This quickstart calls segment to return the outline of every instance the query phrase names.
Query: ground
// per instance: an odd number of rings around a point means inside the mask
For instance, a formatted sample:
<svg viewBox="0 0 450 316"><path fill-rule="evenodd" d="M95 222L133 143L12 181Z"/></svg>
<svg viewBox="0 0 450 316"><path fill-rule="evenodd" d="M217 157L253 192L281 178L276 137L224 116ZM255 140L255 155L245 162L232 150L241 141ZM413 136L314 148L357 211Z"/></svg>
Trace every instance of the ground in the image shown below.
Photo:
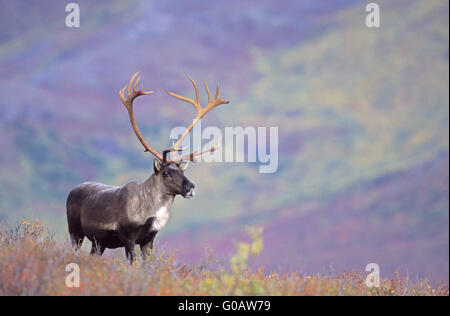
<svg viewBox="0 0 450 316"><path fill-rule="evenodd" d="M301 275L297 273L288 273L266 272L262 267L252 272L246 265L250 256L257 256L263 247L260 228L250 228L251 243L236 243L236 253L227 264L220 263L211 253L198 265L187 266L177 260L176 253L167 254L162 250L156 249L145 262L138 260L132 267L128 264L120 250L112 255L104 257L92 256L86 251L75 252L71 248L69 242L57 241L37 220L24 220L15 226L0 222L0 295L359 295L374 296L378 295L401 296L405 295L436 296L449 296L449 288L447 284L430 285L426 280L411 281L399 275L394 278L381 280L380 287L369 288L365 283L366 273L344 272L339 274L333 273L326 275ZM76 284L74 275L77 266L80 272L79 287L71 287Z"/></svg>

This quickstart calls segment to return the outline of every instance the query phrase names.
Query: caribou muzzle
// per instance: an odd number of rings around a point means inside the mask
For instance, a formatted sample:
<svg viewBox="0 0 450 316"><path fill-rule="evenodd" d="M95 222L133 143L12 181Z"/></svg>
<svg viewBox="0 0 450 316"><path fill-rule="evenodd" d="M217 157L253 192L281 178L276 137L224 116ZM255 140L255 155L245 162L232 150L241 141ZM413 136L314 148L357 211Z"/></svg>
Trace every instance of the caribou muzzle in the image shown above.
<svg viewBox="0 0 450 316"><path fill-rule="evenodd" d="M195 196L195 185L189 181L187 180L183 185L181 193L181 195L185 198L189 199Z"/></svg>

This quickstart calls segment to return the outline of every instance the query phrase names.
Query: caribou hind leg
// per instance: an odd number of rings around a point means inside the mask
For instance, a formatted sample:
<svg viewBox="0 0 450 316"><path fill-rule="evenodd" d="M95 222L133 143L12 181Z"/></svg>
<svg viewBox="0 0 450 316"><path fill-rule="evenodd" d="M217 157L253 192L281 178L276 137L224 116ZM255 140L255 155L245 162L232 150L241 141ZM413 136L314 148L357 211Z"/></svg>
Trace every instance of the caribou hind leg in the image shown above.
<svg viewBox="0 0 450 316"><path fill-rule="evenodd" d="M70 237L73 249L74 248L77 252L81 247L85 236L81 233L74 233L70 232Z"/></svg>
<svg viewBox="0 0 450 316"><path fill-rule="evenodd" d="M81 247L85 236L81 228L81 224L79 222L79 217L74 215L75 212L70 212L71 210L72 209L68 208L68 223L69 233L72 245L72 246L75 250L79 250Z"/></svg>
<svg viewBox="0 0 450 316"><path fill-rule="evenodd" d="M85 236L82 229L81 224L81 210L80 201L83 197L81 189L73 189L70 193L67 199L66 206L67 217L69 234L71 239L72 247L76 250L80 249Z"/></svg>

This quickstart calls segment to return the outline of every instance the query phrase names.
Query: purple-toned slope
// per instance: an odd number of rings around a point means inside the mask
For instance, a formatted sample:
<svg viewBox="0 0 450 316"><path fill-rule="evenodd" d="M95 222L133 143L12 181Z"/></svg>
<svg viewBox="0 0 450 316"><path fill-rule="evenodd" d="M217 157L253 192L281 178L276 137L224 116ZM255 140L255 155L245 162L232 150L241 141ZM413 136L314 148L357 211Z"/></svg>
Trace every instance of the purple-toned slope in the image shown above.
<svg viewBox="0 0 450 316"><path fill-rule="evenodd" d="M448 201L439 197L449 195L449 160L447 154L442 154L431 161L417 167L380 178L373 182L354 188L330 198L318 208L299 214L298 209L292 208L289 213L279 217L274 209L272 213L273 217L252 220L264 226L264 251L251 261L253 267L264 266L266 270L297 271L304 273L329 273L332 266L337 271L363 271L367 263L374 262L379 264L383 274L391 276L397 270L403 275L409 274L409 278L426 277L436 282L448 279L449 266L448 261L449 213L441 210L449 209ZM194 227L183 233L163 238L162 245L178 249L181 257L192 262L199 262L205 255L203 245L210 245L216 255L225 257L234 251L234 241L249 240L243 232L246 219L236 219L231 221L216 222L199 227Z"/></svg>

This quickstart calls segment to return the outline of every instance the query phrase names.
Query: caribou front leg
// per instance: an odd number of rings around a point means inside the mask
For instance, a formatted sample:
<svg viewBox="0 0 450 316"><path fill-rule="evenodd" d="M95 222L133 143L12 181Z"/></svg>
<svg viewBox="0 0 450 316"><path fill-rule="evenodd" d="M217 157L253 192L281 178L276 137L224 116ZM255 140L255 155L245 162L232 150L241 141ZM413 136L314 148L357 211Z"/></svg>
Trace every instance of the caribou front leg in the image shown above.
<svg viewBox="0 0 450 316"><path fill-rule="evenodd" d="M130 263L132 265L134 261L136 256L135 253L135 243L131 241L127 241L125 244L125 250L126 256Z"/></svg>
<svg viewBox="0 0 450 316"><path fill-rule="evenodd" d="M96 242L93 242L92 245L90 253L91 255L95 255L102 256L106 248L100 245Z"/></svg>
<svg viewBox="0 0 450 316"><path fill-rule="evenodd" d="M155 237L157 232L151 232L144 242L140 244L140 247L144 263L146 261L148 253L153 249L154 241Z"/></svg>

